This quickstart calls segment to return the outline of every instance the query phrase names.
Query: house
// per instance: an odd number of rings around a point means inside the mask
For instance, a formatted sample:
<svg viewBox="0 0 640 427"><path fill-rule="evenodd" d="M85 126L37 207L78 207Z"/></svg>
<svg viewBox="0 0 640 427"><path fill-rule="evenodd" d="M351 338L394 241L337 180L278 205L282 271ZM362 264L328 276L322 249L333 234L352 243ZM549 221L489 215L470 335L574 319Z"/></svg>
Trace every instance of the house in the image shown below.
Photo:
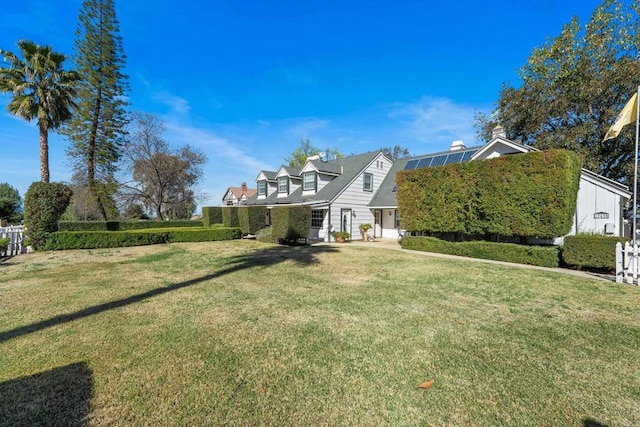
<svg viewBox="0 0 640 427"><path fill-rule="evenodd" d="M377 193L369 205L376 220L374 233L379 237L397 237L399 226L395 188L395 175L398 171L456 163L489 159L501 156L538 151L537 149L507 139L504 128L498 126L493 129L492 139L483 146L467 148L458 142L453 142L450 151L401 159L395 162L392 169L381 185ZM574 214L572 230L567 234L588 233L624 236L624 209L632 195L626 186L582 168L581 172L576 210ZM562 239L560 235L555 243L561 243Z"/></svg>
<svg viewBox="0 0 640 427"><path fill-rule="evenodd" d="M395 179L397 171L488 159L538 150L507 139L503 128L499 126L494 129L492 139L484 145L467 148L461 141L454 142L448 151L400 159L394 162L382 152L373 152L336 159L326 162L311 158L300 168L282 167L277 171L261 171L256 179L258 192L247 200L247 204L265 205L269 208L281 205L309 205L312 209L312 228L309 238L328 241L332 231L346 231L355 239L360 238L359 225L366 223L373 224L373 229L368 233L377 238L398 238L401 222L397 207ZM570 234L582 232L622 236L624 232L624 208L632 196L627 187L605 177L583 169L581 173L576 212Z"/></svg>
<svg viewBox="0 0 640 427"><path fill-rule="evenodd" d="M242 205L246 204L246 201L255 194L257 190L253 188L248 188L246 182L242 182L241 187L230 187L229 186L222 199L224 205L233 206Z"/></svg>
<svg viewBox="0 0 640 427"><path fill-rule="evenodd" d="M354 238L359 238L359 225L373 222L372 212L369 208L369 204L382 182L389 172L394 162L383 153L378 151L325 161L311 158L300 168L294 168L283 166L277 171L260 171L256 179L257 185L257 194L248 200L246 204L265 205L270 208L282 205L306 205L311 207L312 223L310 238L316 240L330 240L331 231L346 231Z"/></svg>

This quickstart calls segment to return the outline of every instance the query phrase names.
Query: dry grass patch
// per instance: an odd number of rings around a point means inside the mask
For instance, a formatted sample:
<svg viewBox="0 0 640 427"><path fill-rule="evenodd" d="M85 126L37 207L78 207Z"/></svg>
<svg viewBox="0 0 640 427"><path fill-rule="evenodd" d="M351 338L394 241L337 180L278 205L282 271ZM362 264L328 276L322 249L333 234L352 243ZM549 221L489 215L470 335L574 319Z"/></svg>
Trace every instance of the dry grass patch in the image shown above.
<svg viewBox="0 0 640 427"><path fill-rule="evenodd" d="M545 272L478 263L462 264L446 260L356 246L284 247L245 241L163 245L113 250L56 252L18 257L0 265L0 425L37 423L49 418L96 425L580 425L593 421L608 425L640 424L640 350L640 293L637 288ZM58 412L50 406L31 408L23 402L42 402L73 389L72 402ZM420 391L416 386L426 380L435 380L432 388Z"/></svg>

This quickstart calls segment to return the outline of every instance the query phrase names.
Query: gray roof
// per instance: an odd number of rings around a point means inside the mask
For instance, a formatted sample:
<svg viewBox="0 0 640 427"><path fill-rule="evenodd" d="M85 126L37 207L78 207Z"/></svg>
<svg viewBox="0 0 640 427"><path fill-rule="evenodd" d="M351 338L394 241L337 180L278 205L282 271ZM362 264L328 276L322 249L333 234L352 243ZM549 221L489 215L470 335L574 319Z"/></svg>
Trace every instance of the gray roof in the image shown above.
<svg viewBox="0 0 640 427"><path fill-rule="evenodd" d="M320 173L339 174L342 172L342 168L340 165L332 163L333 162L309 161Z"/></svg>
<svg viewBox="0 0 640 427"><path fill-rule="evenodd" d="M380 150L357 155L334 159L326 163L324 167L324 171L342 171L342 173L329 182L315 194L302 196L302 187L300 187L286 197L278 197L277 191L271 194L266 198L258 200L257 195L252 197L247 200L247 204L253 205L257 204L262 205L291 204L321 202L329 202L336 198L347 186L353 180L380 154Z"/></svg>
<svg viewBox="0 0 640 427"><path fill-rule="evenodd" d="M276 179L277 172L269 171L262 170L261 173L270 181L275 181ZM259 173L258 177L260 175Z"/></svg>

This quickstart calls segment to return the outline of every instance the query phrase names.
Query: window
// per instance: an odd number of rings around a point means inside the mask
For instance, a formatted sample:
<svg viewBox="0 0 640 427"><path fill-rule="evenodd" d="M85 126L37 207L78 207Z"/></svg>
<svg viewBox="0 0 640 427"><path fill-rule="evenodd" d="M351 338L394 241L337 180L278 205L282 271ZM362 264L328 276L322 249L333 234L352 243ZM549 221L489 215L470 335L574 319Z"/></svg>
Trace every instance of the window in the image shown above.
<svg viewBox="0 0 640 427"><path fill-rule="evenodd" d="M324 216L324 211L322 210L312 210L311 213L311 226L314 227L321 228L323 224Z"/></svg>
<svg viewBox="0 0 640 427"><path fill-rule="evenodd" d="M234 205L234 201L231 199L227 199L226 201L226 205L229 206L230 206Z"/></svg>
<svg viewBox="0 0 640 427"><path fill-rule="evenodd" d="M317 174L314 172L306 172L304 173L303 174L303 191L317 191L317 185L316 187L317 179Z"/></svg>
<svg viewBox="0 0 640 427"><path fill-rule="evenodd" d="M363 178L363 191L372 192L373 190L373 175L370 173L364 173Z"/></svg>
<svg viewBox="0 0 640 427"><path fill-rule="evenodd" d="M400 227L400 216L398 210L395 210L394 215L395 213L395 228L399 229Z"/></svg>
<svg viewBox="0 0 640 427"><path fill-rule="evenodd" d="M278 178L278 193L282 193L287 194L289 193L289 180L287 176L283 176Z"/></svg>
<svg viewBox="0 0 640 427"><path fill-rule="evenodd" d="M261 180L257 182L257 187L258 195L261 196L266 196L267 194L267 184L266 180Z"/></svg>

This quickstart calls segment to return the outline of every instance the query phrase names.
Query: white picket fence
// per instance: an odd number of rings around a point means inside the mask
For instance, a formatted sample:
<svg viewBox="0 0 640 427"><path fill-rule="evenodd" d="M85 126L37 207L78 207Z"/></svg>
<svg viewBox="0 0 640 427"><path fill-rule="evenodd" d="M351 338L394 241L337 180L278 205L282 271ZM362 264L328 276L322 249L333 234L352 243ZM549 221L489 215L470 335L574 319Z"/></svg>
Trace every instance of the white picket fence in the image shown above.
<svg viewBox="0 0 640 427"><path fill-rule="evenodd" d="M22 226L11 226L7 227L0 227L0 239L8 237L10 240L6 253L3 253L3 248L0 248L0 255L11 256L17 255L23 253L25 249L23 246L24 239L23 228Z"/></svg>
<svg viewBox="0 0 640 427"><path fill-rule="evenodd" d="M625 282L629 284L639 285L640 267L640 247L638 244L634 245L627 241L624 246L619 242L616 245L616 282L621 283Z"/></svg>

